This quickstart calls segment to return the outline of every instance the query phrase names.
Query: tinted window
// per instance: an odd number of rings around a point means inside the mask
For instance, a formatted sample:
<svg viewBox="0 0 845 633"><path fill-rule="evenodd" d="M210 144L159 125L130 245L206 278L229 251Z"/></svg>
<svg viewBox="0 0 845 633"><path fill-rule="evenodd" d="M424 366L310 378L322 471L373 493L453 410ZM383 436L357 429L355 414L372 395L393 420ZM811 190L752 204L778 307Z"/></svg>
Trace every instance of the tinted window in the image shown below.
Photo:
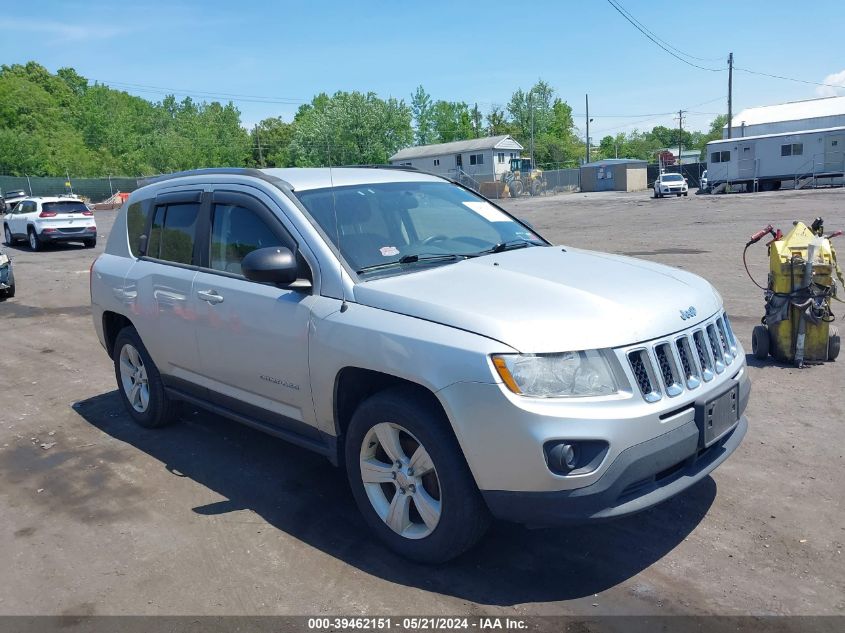
<svg viewBox="0 0 845 633"><path fill-rule="evenodd" d="M196 203L178 204L157 207L152 225L147 252L147 256L178 263L191 264L195 237L196 221L200 206L197 202Z"/></svg>
<svg viewBox="0 0 845 633"><path fill-rule="evenodd" d="M141 253L140 244L140 239L146 229L149 213L149 206L145 209L141 204L136 202L129 206L127 213L127 225L130 250L133 255L137 256Z"/></svg>
<svg viewBox="0 0 845 633"><path fill-rule="evenodd" d="M212 234L210 249L210 266L213 269L242 275L241 261L249 253L260 248L286 246L260 217L250 209L234 205L216 204L213 211Z"/></svg>
<svg viewBox="0 0 845 633"><path fill-rule="evenodd" d="M81 213L89 210L87 207L82 201L57 201L55 202L44 202L42 205L42 211L61 213Z"/></svg>

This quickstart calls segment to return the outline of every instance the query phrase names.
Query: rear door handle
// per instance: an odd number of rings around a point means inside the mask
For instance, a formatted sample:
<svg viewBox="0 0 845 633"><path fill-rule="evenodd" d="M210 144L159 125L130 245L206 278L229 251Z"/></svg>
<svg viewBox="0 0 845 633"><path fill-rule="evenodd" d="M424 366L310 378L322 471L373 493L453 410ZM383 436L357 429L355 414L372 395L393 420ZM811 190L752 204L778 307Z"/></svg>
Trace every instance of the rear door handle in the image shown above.
<svg viewBox="0 0 845 633"><path fill-rule="evenodd" d="M213 289L202 291L198 291L197 294L200 299L207 302L211 304L216 304L220 303L224 301L224 297L217 293L217 291Z"/></svg>

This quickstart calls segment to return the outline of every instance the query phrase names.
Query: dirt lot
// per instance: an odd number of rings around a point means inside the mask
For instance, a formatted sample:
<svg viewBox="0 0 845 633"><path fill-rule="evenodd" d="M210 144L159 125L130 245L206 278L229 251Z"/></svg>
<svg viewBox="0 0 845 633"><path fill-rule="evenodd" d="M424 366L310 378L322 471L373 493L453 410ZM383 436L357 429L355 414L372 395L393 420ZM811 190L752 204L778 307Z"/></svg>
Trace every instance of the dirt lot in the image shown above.
<svg viewBox="0 0 845 633"><path fill-rule="evenodd" d="M113 212L97 212L101 235L97 252L70 245L37 253L11 247L18 284L17 298L1 303L0 377L0 614L583 614L845 614L844 401L845 361L799 370L784 365L751 363L750 431L737 453L708 479L681 496L641 515L597 526L532 531L499 523L479 547L452 564L436 569L415 566L388 553L368 536L342 475L321 458L207 413L187 412L182 423L160 431L145 431L132 424L118 400L110 362L96 339L89 316L88 268L112 226ZM712 280L723 295L738 334L749 351L751 329L762 313L762 298L742 270L740 256L746 237L769 222L786 229L794 218L809 221L821 214L830 229L845 228L845 190L834 190L653 200L647 194L574 194L506 203L554 242L633 255L691 270ZM765 279L765 248L760 244L751 251L752 272Z"/></svg>

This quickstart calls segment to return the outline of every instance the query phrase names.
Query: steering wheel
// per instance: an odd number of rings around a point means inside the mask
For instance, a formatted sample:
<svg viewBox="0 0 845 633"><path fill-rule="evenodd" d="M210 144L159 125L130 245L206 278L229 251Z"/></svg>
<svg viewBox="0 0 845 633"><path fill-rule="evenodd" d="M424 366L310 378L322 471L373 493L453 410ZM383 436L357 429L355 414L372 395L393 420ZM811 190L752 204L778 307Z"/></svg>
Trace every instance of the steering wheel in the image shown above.
<svg viewBox="0 0 845 633"><path fill-rule="evenodd" d="M427 238L421 242L421 245L426 246L430 245L436 242L443 241L450 239L448 236L441 234L437 234Z"/></svg>

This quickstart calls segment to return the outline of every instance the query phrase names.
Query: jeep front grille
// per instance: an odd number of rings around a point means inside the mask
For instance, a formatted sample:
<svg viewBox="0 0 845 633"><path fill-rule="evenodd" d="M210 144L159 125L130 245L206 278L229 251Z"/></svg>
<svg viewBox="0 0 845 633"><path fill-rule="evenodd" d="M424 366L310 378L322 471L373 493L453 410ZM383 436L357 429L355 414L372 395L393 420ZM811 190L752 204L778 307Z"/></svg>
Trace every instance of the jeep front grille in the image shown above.
<svg viewBox="0 0 845 633"><path fill-rule="evenodd" d="M629 362L641 393L647 401L652 402L659 400L661 395L657 387L657 382L654 377L651 361L646 350L640 349L628 353Z"/></svg>
<svg viewBox="0 0 845 633"><path fill-rule="evenodd" d="M722 314L709 321L676 336L671 340L662 340L627 352L627 357L641 395L649 402L660 400L663 396L674 397L684 392L697 389L702 383L712 380L716 374L721 374L737 355L737 343L726 316Z"/></svg>

